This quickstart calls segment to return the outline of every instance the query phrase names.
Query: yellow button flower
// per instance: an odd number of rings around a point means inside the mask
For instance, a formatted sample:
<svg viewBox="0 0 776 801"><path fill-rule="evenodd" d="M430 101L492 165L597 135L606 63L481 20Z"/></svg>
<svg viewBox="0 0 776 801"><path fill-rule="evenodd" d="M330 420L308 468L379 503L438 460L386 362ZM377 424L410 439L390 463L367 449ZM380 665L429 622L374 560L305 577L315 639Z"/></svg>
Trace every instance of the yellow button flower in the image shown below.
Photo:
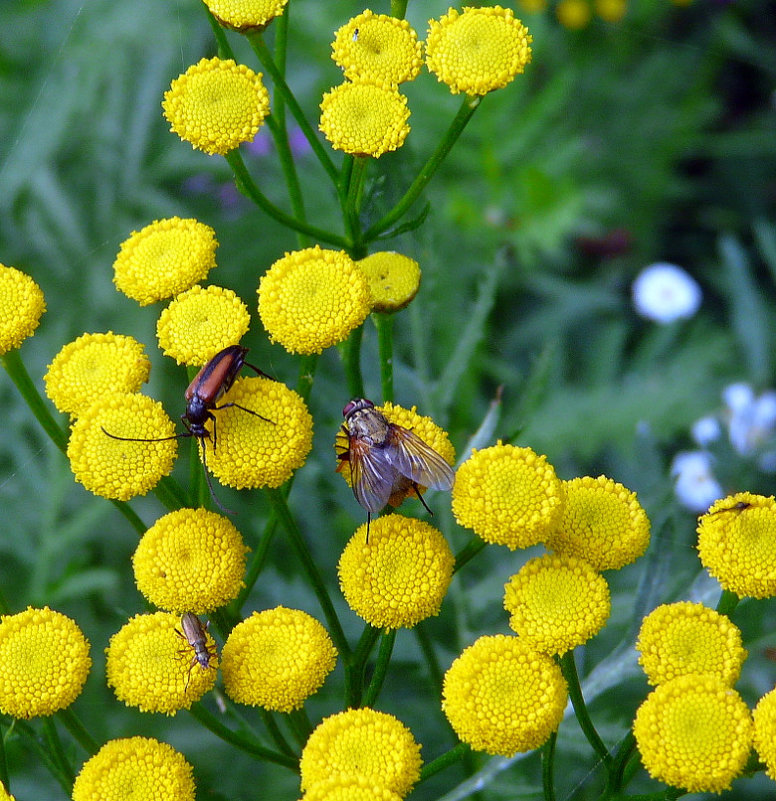
<svg viewBox="0 0 776 801"><path fill-rule="evenodd" d="M139 231L135 231L122 243L114 264L114 283L117 289L143 306L174 296L189 289L196 283L205 279L210 271L216 266L215 253L218 243L213 229L197 220L174 217L155 221Z"/></svg>
<svg viewBox="0 0 776 801"><path fill-rule="evenodd" d="M89 654L89 644L74 621L62 614L46 607L39 609L30 607L18 614L0 616L0 713L17 718L27 719L38 716L48 716L69 706L81 692L92 664Z"/></svg>
<svg viewBox="0 0 776 801"><path fill-rule="evenodd" d="M310 736L303 750L300 763L301 789L312 791L319 784L333 777L348 780L359 777L405 797L419 779L421 765L420 748L409 729L392 715L367 708L347 710L324 719Z"/></svg>
<svg viewBox="0 0 776 801"><path fill-rule="evenodd" d="M10 795L4 786L2 782L0 782L0 801L15 801L14 796ZM391 801L386 798L385 801ZM378 795L377 798L381 798Z"/></svg>
<svg viewBox="0 0 776 801"><path fill-rule="evenodd" d="M459 738L473 748L494 755L508 756L536 748L543 744L560 724L567 701L567 686L559 667L550 657L538 652L520 638L503 635L481 637L455 660L444 677L442 709Z"/></svg>
<svg viewBox="0 0 776 801"><path fill-rule="evenodd" d="M207 6L215 18L223 25L236 30L243 31L254 29L263 29L276 17L282 15L288 0L204 0Z"/></svg>
<svg viewBox="0 0 776 801"><path fill-rule="evenodd" d="M724 589L731 591L741 597L746 596L762 599L776 595L776 503L773 496L767 497L744 492L716 501L705 515L700 517L697 529L700 560L709 573L717 579Z"/></svg>
<svg viewBox="0 0 776 801"><path fill-rule="evenodd" d="M178 510L162 516L142 537L133 557L132 563L138 590L154 605L168 611L201 613L210 612L236 598L243 583L247 549L239 531L227 518L203 508Z"/></svg>
<svg viewBox="0 0 776 801"><path fill-rule="evenodd" d="M325 94L320 105L321 113L319 127L334 149L356 156L369 156L377 158L387 152L396 150L403 145L410 130L407 121L410 115L406 97L392 88L361 80L357 82L345 82Z"/></svg>
<svg viewBox="0 0 776 801"><path fill-rule="evenodd" d="M558 553L582 558L599 571L621 568L634 561L645 552L650 540L650 523L635 494L620 484L604 476L596 478L585 477L563 482L566 501L563 513L557 526L545 539L545 546Z"/></svg>
<svg viewBox="0 0 776 801"><path fill-rule="evenodd" d="M96 801L103 799L113 801L134 801L138 799L152 799L156 801L195 801L195 786L192 767L182 755L170 746L157 740L138 736L129 738L111 740L84 764L74 783L72 794L73 801Z"/></svg>
<svg viewBox="0 0 776 801"><path fill-rule="evenodd" d="M652 777L671 786L683 788L689 792L720 792L730 788L731 783L744 769L752 744L752 722L750 712L740 695L715 676L689 674L660 685L650 694L637 711L633 730L644 766Z"/></svg>
<svg viewBox="0 0 776 801"><path fill-rule="evenodd" d="M32 335L39 325L40 318L46 309L44 297L42 291L32 278L17 269L0 264L0 356L20 346L25 339Z"/></svg>
<svg viewBox="0 0 776 801"><path fill-rule="evenodd" d="M760 759L766 766L766 773L771 779L776 780L776 690L772 690L760 699L753 712L754 732L754 746Z"/></svg>
<svg viewBox="0 0 776 801"><path fill-rule="evenodd" d="M627 0L595 0L595 10L598 16L605 21L611 23L616 23L622 20L627 11Z"/></svg>
<svg viewBox="0 0 776 801"><path fill-rule="evenodd" d="M207 450L207 466L222 483L237 489L266 487L277 488L290 478L294 471L303 465L312 446L312 418L302 398L283 384L263 377L245 377L238 380L232 388L221 400L222 404L237 404L256 413L251 414L236 406L217 410L217 448Z"/></svg>
<svg viewBox="0 0 776 801"><path fill-rule="evenodd" d="M319 783L310 788L304 795L303 801L401 801L402 796L386 788L377 780L352 775L346 777L334 776Z"/></svg>
<svg viewBox="0 0 776 801"><path fill-rule="evenodd" d="M430 20L426 46L426 62L429 70L455 94L462 92L471 95L483 95L495 89L504 87L523 71L531 59L531 38L527 29L514 15L513 11L498 6L477 8L464 7L463 14L452 8L438 20Z"/></svg>
<svg viewBox="0 0 776 801"><path fill-rule="evenodd" d="M393 252L377 252L357 262L358 266L366 275L370 291L372 310L387 313L396 312L406 307L414 298L420 286L421 272L418 263L409 257Z"/></svg>
<svg viewBox="0 0 776 801"><path fill-rule="evenodd" d="M320 688L336 663L337 652L327 631L319 621L302 611L280 607L258 612L235 626L225 643L222 654L222 669L225 693L236 702L282 712L289 712L302 707L306 699Z"/></svg>
<svg viewBox="0 0 776 801"><path fill-rule="evenodd" d="M157 337L164 354L176 360L178 364L200 366L205 364L225 347L238 344L249 328L250 316L246 305L232 290L214 286L202 287L197 285L178 296L163 310L157 324Z"/></svg>
<svg viewBox="0 0 776 801"><path fill-rule="evenodd" d="M163 106L165 118L172 124L170 130L197 149L209 154L225 155L242 143L252 141L269 112L269 95L261 80L262 76L243 65L238 65L231 59L223 60L216 57L209 59L203 58L172 82L170 90L165 92Z"/></svg>
<svg viewBox="0 0 776 801"><path fill-rule="evenodd" d="M125 501L135 496L144 494L157 485L161 478L171 472L177 451L176 439L151 442L119 440L113 437L153 439L172 437L175 433L174 425L159 403L140 394L107 393L99 398L73 423L67 453L75 479L91 492L102 497Z"/></svg>
<svg viewBox="0 0 776 801"><path fill-rule="evenodd" d="M149 378L151 366L142 344L130 336L117 335L110 331L105 334L84 334L62 348L52 361L44 378L46 393L59 411L77 416L92 404L97 397L110 392L136 393Z"/></svg>
<svg viewBox="0 0 776 801"><path fill-rule="evenodd" d="M316 246L287 254L274 263L261 279L258 291L259 313L263 324L271 340L279 343L290 353L314 354L345 340L353 330L363 323L370 311L370 298L368 284L363 273L344 251L333 251Z"/></svg>
<svg viewBox="0 0 776 801"><path fill-rule="evenodd" d="M571 30L579 30L585 27L589 24L592 17L592 12L588 0L559 0L556 9L556 15L560 23L565 27Z"/></svg>
<svg viewBox="0 0 776 801"><path fill-rule="evenodd" d="M117 699L144 712L157 712L173 715L181 709L187 709L215 685L217 658L213 655L207 668L196 662L193 648L182 635L180 616L165 612L158 612L151 614L139 614L130 619L111 639L106 650L107 685L113 688ZM211 636L206 633L207 646L211 654L215 654L215 644Z"/></svg>
<svg viewBox="0 0 776 801"><path fill-rule="evenodd" d="M504 607L510 614L509 627L537 650L552 655L561 655L590 639L603 628L610 614L610 595L607 581L582 559L574 556L545 555L528 561L505 585Z"/></svg>
<svg viewBox="0 0 776 801"><path fill-rule="evenodd" d="M682 675L695 674L706 674L715 675L731 688L738 679L741 667L748 653L742 646L741 632L727 617L699 603L679 602L658 607L643 619L636 647L640 654L639 660L651 685L658 685Z"/></svg>
<svg viewBox="0 0 776 801"><path fill-rule="evenodd" d="M395 514L371 521L368 544L366 538L366 524L359 527L346 546L339 561L340 586L350 608L374 627L391 629L403 627L412 627L422 620L437 614L452 577L454 557L443 535L429 523Z"/></svg>
<svg viewBox="0 0 776 801"><path fill-rule="evenodd" d="M497 445L481 450L473 450L471 457L458 468L452 496L453 512L460 525L471 529L486 542L505 545L512 550L531 546L543 541L555 527L563 512L564 494L562 485L545 456L536 454L532 449L505 445L499 441Z"/></svg>
<svg viewBox="0 0 776 801"><path fill-rule="evenodd" d="M422 47L417 39L417 35L406 20L387 15L375 14L368 9L352 19L337 31L332 46L332 57L336 64L343 69L345 77L351 81L364 79L374 83L395 86L402 82L415 80L422 66Z"/></svg>

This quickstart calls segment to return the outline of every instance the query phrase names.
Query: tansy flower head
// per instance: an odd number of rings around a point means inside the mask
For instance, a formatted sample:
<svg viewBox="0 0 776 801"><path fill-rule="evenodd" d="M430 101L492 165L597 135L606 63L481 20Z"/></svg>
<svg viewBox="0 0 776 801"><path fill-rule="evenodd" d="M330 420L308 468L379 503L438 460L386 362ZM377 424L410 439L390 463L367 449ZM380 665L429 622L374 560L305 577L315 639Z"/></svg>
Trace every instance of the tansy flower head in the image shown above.
<svg viewBox="0 0 776 801"><path fill-rule="evenodd" d="M140 614L133 617L112 637L106 650L107 685L114 689L116 697L128 706L134 706L145 712L159 712L172 715L182 708L187 709L215 685L217 660L213 655L207 668L196 662L193 649L182 634L180 616L164 612L157 612L152 614ZM211 655L215 653L215 645L211 636L206 633L206 644Z"/></svg>
<svg viewBox="0 0 776 801"><path fill-rule="evenodd" d="M335 776L347 780L358 777L386 788L402 797L407 795L419 778L421 765L420 748L409 729L394 716L366 708L347 710L324 719L310 736L303 750L300 763L302 790L312 790L320 783Z"/></svg>
<svg viewBox="0 0 776 801"><path fill-rule="evenodd" d="M452 577L454 557L443 535L429 523L395 514L372 520L368 543L366 540L366 525L359 527L344 550L339 562L340 586L348 604L358 615L376 628L412 627L422 620L437 614Z"/></svg>
<svg viewBox="0 0 776 801"><path fill-rule="evenodd" d="M137 799L152 799L156 801L195 801L195 787L192 767L182 755L170 746L156 740L140 736L109 741L92 757L84 764L74 783L72 794L73 801L95 801L102 799L113 801L133 801Z"/></svg>
<svg viewBox="0 0 776 801"><path fill-rule="evenodd" d="M633 730L644 766L652 777L671 786L683 788L689 792L720 792L730 787L731 783L744 769L752 744L752 724L750 712L740 695L715 676L697 674L680 677L660 685L651 693L638 709L634 723Z"/></svg>
<svg viewBox="0 0 776 801"><path fill-rule="evenodd" d="M223 25L236 30L263 29L277 16L281 16L289 0L204 0L207 6L215 18Z"/></svg>
<svg viewBox="0 0 776 801"><path fill-rule="evenodd" d="M357 775L351 775L344 777L335 775L314 785L305 793L303 801L401 801L402 796L383 786L379 779L369 778Z"/></svg>
<svg viewBox="0 0 776 801"><path fill-rule="evenodd" d="M598 16L605 21L611 23L617 23L624 17L627 11L627 0L595 0L595 10Z"/></svg>
<svg viewBox="0 0 776 801"><path fill-rule="evenodd" d="M220 515L202 508L177 510L161 517L144 534L134 554L132 562L138 590L153 604L163 609L180 613L187 611L199 614L211 611L226 604L237 596L242 586L247 549L239 532L231 521Z"/></svg>
<svg viewBox="0 0 776 801"><path fill-rule="evenodd" d="M226 346L238 344L248 329L250 321L247 305L231 290L215 286L202 287L197 285L178 296L163 310L157 324L157 337L164 354L173 358L180 364L200 366L206 363Z"/></svg>
<svg viewBox="0 0 776 801"><path fill-rule="evenodd" d="M210 154L225 155L242 143L252 141L269 111L269 95L261 80L262 76L243 65L238 65L231 59L223 60L216 57L209 59L203 58L171 83L171 88L165 93L162 105L166 119L170 122L172 131L195 148Z"/></svg>
<svg viewBox="0 0 776 801"><path fill-rule="evenodd" d="M511 10L498 6L478 8L464 7L463 14L452 8L438 21L430 19L426 47L426 62L429 70L455 94L462 92L471 95L482 95L506 85L522 72L531 59L531 38L526 28Z"/></svg>
<svg viewBox="0 0 776 801"><path fill-rule="evenodd" d="M536 454L532 449L503 444L499 441L497 445L479 451L473 450L471 457L458 468L452 496L453 512L460 525L471 528L486 542L505 545L512 550L531 546L541 542L555 527L563 512L564 494L562 485L545 456Z"/></svg>
<svg viewBox="0 0 776 801"><path fill-rule="evenodd" d="M0 356L20 346L25 339L33 334L38 327L40 318L46 309L44 297L41 289L32 278L17 269L0 264Z"/></svg>
<svg viewBox="0 0 776 801"><path fill-rule="evenodd" d="M142 344L130 336L117 335L110 332L103 334L84 334L62 348L52 361L44 378L46 393L58 410L76 416L92 404L98 396L111 392L136 393L149 377L151 365Z"/></svg>
<svg viewBox="0 0 776 801"><path fill-rule="evenodd" d="M357 264L367 277L370 291L372 311L388 313L398 311L406 307L413 299L417 293L420 285L421 273L418 263L410 258L394 252L377 252L357 262Z"/></svg>
<svg viewBox="0 0 776 801"><path fill-rule="evenodd" d="M332 59L343 69L345 77L350 80L365 79L372 82L395 86L402 82L414 80L419 73L422 65L422 46L417 40L417 35L406 20L387 15L377 15L367 9L338 30L332 45Z"/></svg>
<svg viewBox="0 0 776 801"><path fill-rule="evenodd" d="M225 692L236 702L282 712L288 712L302 707L305 700L319 689L328 675L335 667L337 652L328 633L321 623L305 612L281 607L254 613L231 631L222 651L222 670Z"/></svg>
<svg viewBox="0 0 776 801"><path fill-rule="evenodd" d="M559 667L550 657L538 652L520 638L503 635L483 636L461 653L444 676L442 709L459 738L473 748L494 755L508 756L536 748L544 743L561 722L567 701L567 686Z"/></svg>
<svg viewBox="0 0 776 801"><path fill-rule="evenodd" d="M10 795L4 786L2 782L0 782L0 801L15 801L14 796ZM386 798L385 801L391 801Z"/></svg>
<svg viewBox="0 0 776 801"><path fill-rule="evenodd" d="M121 440L113 437L141 439L159 439L175 436L174 425L159 403L141 394L108 393L95 400L73 424L67 450L67 455L76 480L88 490L102 497L124 501L147 492L155 486L161 478L171 472L177 451L176 439L150 442Z"/></svg>
<svg viewBox="0 0 776 801"><path fill-rule="evenodd" d="M766 773L771 779L776 780L776 690L772 690L760 699L753 712L754 732L754 746L760 759L766 766Z"/></svg>
<svg viewBox="0 0 776 801"><path fill-rule="evenodd" d="M312 445L312 418L302 398L283 384L264 377L246 377L238 380L232 388L221 400L222 404L236 404L256 413L250 414L234 405L217 411L217 448L207 450L207 465L223 484L237 488L279 487L304 463Z"/></svg>
<svg viewBox="0 0 776 801"><path fill-rule="evenodd" d="M62 614L46 607L39 609L30 607L18 614L0 616L0 713L17 718L27 719L37 716L48 716L69 706L81 692L92 664L89 654L89 644L74 621Z"/></svg>
<svg viewBox="0 0 776 801"><path fill-rule="evenodd" d="M592 17L592 12L588 0L559 0L556 9L556 15L559 22L565 27L571 30L580 30L588 25Z"/></svg>
<svg viewBox="0 0 776 801"><path fill-rule="evenodd" d="M364 274L344 251L327 250L315 247L289 253L275 262L261 279L258 291L260 316L263 324L273 342L278 342L290 353L314 354L345 340L353 330L362 324L370 310L369 288Z"/></svg>
<svg viewBox="0 0 776 801"><path fill-rule="evenodd" d="M744 492L716 501L705 515L701 516L698 523L698 548L700 560L709 573L717 579L723 588L741 596L749 596L762 599L776 595L776 503L773 496L767 497Z"/></svg>
<svg viewBox="0 0 776 801"><path fill-rule="evenodd" d="M607 581L585 561L574 556L545 555L528 561L505 585L504 605L510 616L509 625L521 638L543 653L561 655L591 638L605 625L610 613L610 595Z"/></svg>
<svg viewBox="0 0 776 801"><path fill-rule="evenodd" d="M563 513L557 526L545 539L545 544L548 548L561 554L581 557L599 571L620 568L642 555L648 546L650 537L650 523L634 492L604 476L596 478L585 477L563 482L566 500Z"/></svg>
<svg viewBox="0 0 776 801"><path fill-rule="evenodd" d="M177 295L205 278L216 265L215 252L218 245L213 229L197 220L174 217L155 221L139 231L133 233L122 243L114 265L114 283L117 289L143 306Z"/></svg>
<svg viewBox="0 0 776 801"><path fill-rule="evenodd" d="M345 82L324 95L320 107L322 112L319 127L334 149L356 156L371 156L375 158L402 146L410 130L407 121L410 115L406 97L395 89L362 80L356 82Z"/></svg>
<svg viewBox="0 0 776 801"><path fill-rule="evenodd" d="M639 660L651 685L658 685L687 674L708 674L716 676L730 687L736 682L747 653L743 648L740 630L725 616L699 603L681 602L659 606L643 619L636 647L640 654Z"/></svg>
<svg viewBox="0 0 776 801"><path fill-rule="evenodd" d="M519 5L526 13L539 13L545 11L547 7L547 0L520 0Z"/></svg>

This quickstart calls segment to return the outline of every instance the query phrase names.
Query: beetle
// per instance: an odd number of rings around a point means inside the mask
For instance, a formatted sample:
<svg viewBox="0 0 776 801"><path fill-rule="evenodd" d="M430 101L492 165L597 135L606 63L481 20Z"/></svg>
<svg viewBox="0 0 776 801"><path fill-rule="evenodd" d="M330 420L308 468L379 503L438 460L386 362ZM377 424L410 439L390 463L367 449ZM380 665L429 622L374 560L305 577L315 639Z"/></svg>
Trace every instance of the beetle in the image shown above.
<svg viewBox="0 0 776 801"><path fill-rule="evenodd" d="M186 641L187 645L193 652L188 672L185 691L187 691L190 679L191 670L198 663L203 671L211 668L211 660L218 656L214 646L209 646L207 642L206 633L209 623L203 626L198 616L190 612L185 612L181 618L181 626L182 632L175 628L176 634ZM188 647L179 652L183 654L187 653Z"/></svg>
<svg viewBox="0 0 776 801"><path fill-rule="evenodd" d="M216 434L216 417L212 412L230 407L235 407L270 423L274 422L252 410L233 402L217 405L222 396L232 387L243 367L249 367L260 376L274 380L273 378L244 359L249 350L236 344L225 348L210 359L200 370L185 391L186 409L181 416L181 420L187 431L184 433L162 438L133 438L116 436L102 427L103 432L111 438L124 441L149 442L156 442L189 437L196 437L202 444L203 467L211 496L218 507L227 514L234 514L220 503L215 495L207 469L206 460L205 441L212 438L205 426L208 420L212 420L213 424L212 443L215 451L217 441Z"/></svg>

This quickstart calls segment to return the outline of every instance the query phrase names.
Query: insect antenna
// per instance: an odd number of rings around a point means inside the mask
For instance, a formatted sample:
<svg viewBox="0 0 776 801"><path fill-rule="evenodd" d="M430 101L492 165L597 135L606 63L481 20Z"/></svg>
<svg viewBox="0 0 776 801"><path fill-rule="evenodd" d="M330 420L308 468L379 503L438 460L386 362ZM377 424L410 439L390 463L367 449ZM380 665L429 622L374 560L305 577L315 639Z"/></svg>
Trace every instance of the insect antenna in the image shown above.
<svg viewBox="0 0 776 801"><path fill-rule="evenodd" d="M223 511L225 514L234 515L235 512L223 506L217 497L213 489L212 482L207 468L206 459L206 452L205 439L202 437L202 459L205 476L211 498L221 511Z"/></svg>
<svg viewBox="0 0 776 801"><path fill-rule="evenodd" d="M112 439L123 441L142 442L155 442L168 441L181 438L188 438L196 435L191 432L187 432L166 437L160 438L133 438L114 435L109 432L103 427L101 426L102 432Z"/></svg>
<svg viewBox="0 0 776 801"><path fill-rule="evenodd" d="M433 512L428 506L419 490L419 486L416 482L412 481L411 484L414 491L416 495L428 513L433 517Z"/></svg>

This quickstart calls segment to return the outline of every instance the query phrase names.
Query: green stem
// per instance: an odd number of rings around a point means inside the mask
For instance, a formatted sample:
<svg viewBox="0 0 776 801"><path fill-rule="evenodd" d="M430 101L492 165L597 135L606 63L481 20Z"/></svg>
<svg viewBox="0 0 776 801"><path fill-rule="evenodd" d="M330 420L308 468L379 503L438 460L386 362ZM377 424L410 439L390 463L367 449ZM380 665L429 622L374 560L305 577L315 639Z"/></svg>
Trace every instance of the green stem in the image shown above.
<svg viewBox="0 0 776 801"><path fill-rule="evenodd" d="M229 43L224 30L203 1L202 6L207 16L217 43L218 56L222 59L231 59L236 61L234 53Z"/></svg>
<svg viewBox="0 0 776 801"><path fill-rule="evenodd" d="M42 718L43 732L48 748L53 760L67 780L71 791L73 783L75 779L75 772L67 757L65 751L53 720L50 716Z"/></svg>
<svg viewBox="0 0 776 801"><path fill-rule="evenodd" d="M444 675L436 655L433 645L429 636L425 625L425 621L421 621L413 629L426 662L432 682L438 694L441 695Z"/></svg>
<svg viewBox="0 0 776 801"><path fill-rule="evenodd" d="M367 170L370 159L366 156L356 156L353 160L343 211L347 229L353 244L350 255L356 260L362 258L366 255L366 249L361 239L360 211L362 206Z"/></svg>
<svg viewBox="0 0 776 801"><path fill-rule="evenodd" d="M346 702L348 707L357 708L362 705L363 683L366 663L380 635L381 630L370 625L366 624L358 643L351 656L346 673Z"/></svg>
<svg viewBox="0 0 776 801"><path fill-rule="evenodd" d="M175 479L170 476L164 476L154 489L154 493L157 498L168 510L173 511L190 506L190 500L181 486ZM203 474L201 468L199 473Z"/></svg>
<svg viewBox="0 0 776 801"><path fill-rule="evenodd" d="M462 549L456 556L455 560L454 573L459 570L476 555L485 548L486 542L478 537L474 536Z"/></svg>
<svg viewBox="0 0 776 801"><path fill-rule="evenodd" d="M303 356L300 358L299 369L299 374L296 391L302 398L306 404L309 400L313 385L314 377L318 362L318 353L313 355Z"/></svg>
<svg viewBox="0 0 776 801"><path fill-rule="evenodd" d="M337 615L317 566L288 507L286 499L280 490L273 488L267 488L266 493L280 521L284 527L310 581L329 625L329 631L342 658L348 662L350 655L350 649Z"/></svg>
<svg viewBox="0 0 776 801"><path fill-rule="evenodd" d="M376 701L385 679L393 650L397 633L397 629L393 629L383 631L377 660L373 674L365 695L363 703L364 706L373 706Z"/></svg>
<svg viewBox="0 0 776 801"><path fill-rule="evenodd" d="M728 590L723 590L717 606L716 611L729 617L735 609L740 600L739 596Z"/></svg>
<svg viewBox="0 0 776 801"><path fill-rule="evenodd" d="M549 739L542 748L542 778L545 801L555 801L554 778L554 767L555 749L557 737L557 732L552 732Z"/></svg>
<svg viewBox="0 0 776 801"><path fill-rule="evenodd" d="M405 18L408 0L391 0L391 10L390 12L391 16L401 19Z"/></svg>
<svg viewBox="0 0 776 801"><path fill-rule="evenodd" d="M372 318L376 326L378 337L378 349L380 369L382 396L383 403L394 401L393 373L393 315L373 311Z"/></svg>
<svg viewBox="0 0 776 801"><path fill-rule="evenodd" d="M607 798L620 792L624 785L624 773L629 761L635 752L636 746L636 740L631 730L625 736L618 746L613 758L609 771L607 787L603 797Z"/></svg>
<svg viewBox="0 0 776 801"><path fill-rule="evenodd" d="M292 209L296 218L302 223L306 223L306 213L301 189L294 159L290 147L285 127L277 120L274 115L267 120L275 144L288 191ZM302 248L308 247L311 243L306 235L297 231L297 247Z"/></svg>
<svg viewBox="0 0 776 801"><path fill-rule="evenodd" d="M612 768L612 757L596 730L592 722L584 701L574 659L574 654L573 650L565 653L559 660L561 669L568 685L570 698L578 721L583 732L591 745L603 762L608 772Z"/></svg>
<svg viewBox="0 0 776 801"><path fill-rule="evenodd" d="M264 567L267 560L270 545L277 531L278 517L272 512L266 524L260 540L250 560L245 577L244 585L237 598L229 607L235 614L239 614Z"/></svg>
<svg viewBox="0 0 776 801"><path fill-rule="evenodd" d="M338 349L343 363L350 399L364 397L364 388L360 365L360 357L363 332L363 326L352 331L348 339L338 345Z"/></svg>
<svg viewBox="0 0 776 801"><path fill-rule="evenodd" d="M466 96L463 101L459 110L440 143L424 165L418 175L395 207L370 227L364 235L364 242L370 242L404 215L418 198L450 151L479 105L482 98L478 96Z"/></svg>
<svg viewBox="0 0 776 801"><path fill-rule="evenodd" d="M224 155L233 171L238 188L268 215L283 225L294 230L308 235L321 242L326 242L346 250L350 248L350 243L343 238L326 230L310 225L291 216L273 204L261 191L255 183L246 167L239 151L235 149Z"/></svg>
<svg viewBox="0 0 776 801"><path fill-rule="evenodd" d="M57 712L57 716L62 723L68 730L71 735L89 755L95 755L99 749L101 747L84 726L80 720L70 708L65 708Z"/></svg>
<svg viewBox="0 0 776 801"><path fill-rule="evenodd" d="M295 759L299 759L283 734L272 712L259 706L262 719L271 737L280 751Z"/></svg>
<svg viewBox="0 0 776 801"><path fill-rule="evenodd" d="M454 747L423 767L421 771L420 781L422 782L437 773L463 759L466 754L470 752L470 747L464 743L460 743Z"/></svg>
<svg viewBox="0 0 776 801"><path fill-rule="evenodd" d="M307 741L312 731L312 726L304 708L290 711L287 716L287 721L292 732L300 747L303 748Z"/></svg>
<svg viewBox="0 0 776 801"><path fill-rule="evenodd" d="M41 742L35 730L26 722L17 719L14 723L16 730L24 737L26 742L36 751L39 757L51 774L62 787L67 797L70 797L72 790L72 780L69 780L67 774L64 772L48 746L48 743Z"/></svg>
<svg viewBox="0 0 776 801"><path fill-rule="evenodd" d="M3 728L3 722L0 718L0 783L10 795L10 786L5 746L5 736Z"/></svg>
<svg viewBox="0 0 776 801"><path fill-rule="evenodd" d="M298 761L293 757L283 753L279 753L265 747L253 740L226 727L199 702L195 702L189 710L192 716L215 735L226 742L245 752L258 757L266 761L275 763L298 773Z"/></svg>

